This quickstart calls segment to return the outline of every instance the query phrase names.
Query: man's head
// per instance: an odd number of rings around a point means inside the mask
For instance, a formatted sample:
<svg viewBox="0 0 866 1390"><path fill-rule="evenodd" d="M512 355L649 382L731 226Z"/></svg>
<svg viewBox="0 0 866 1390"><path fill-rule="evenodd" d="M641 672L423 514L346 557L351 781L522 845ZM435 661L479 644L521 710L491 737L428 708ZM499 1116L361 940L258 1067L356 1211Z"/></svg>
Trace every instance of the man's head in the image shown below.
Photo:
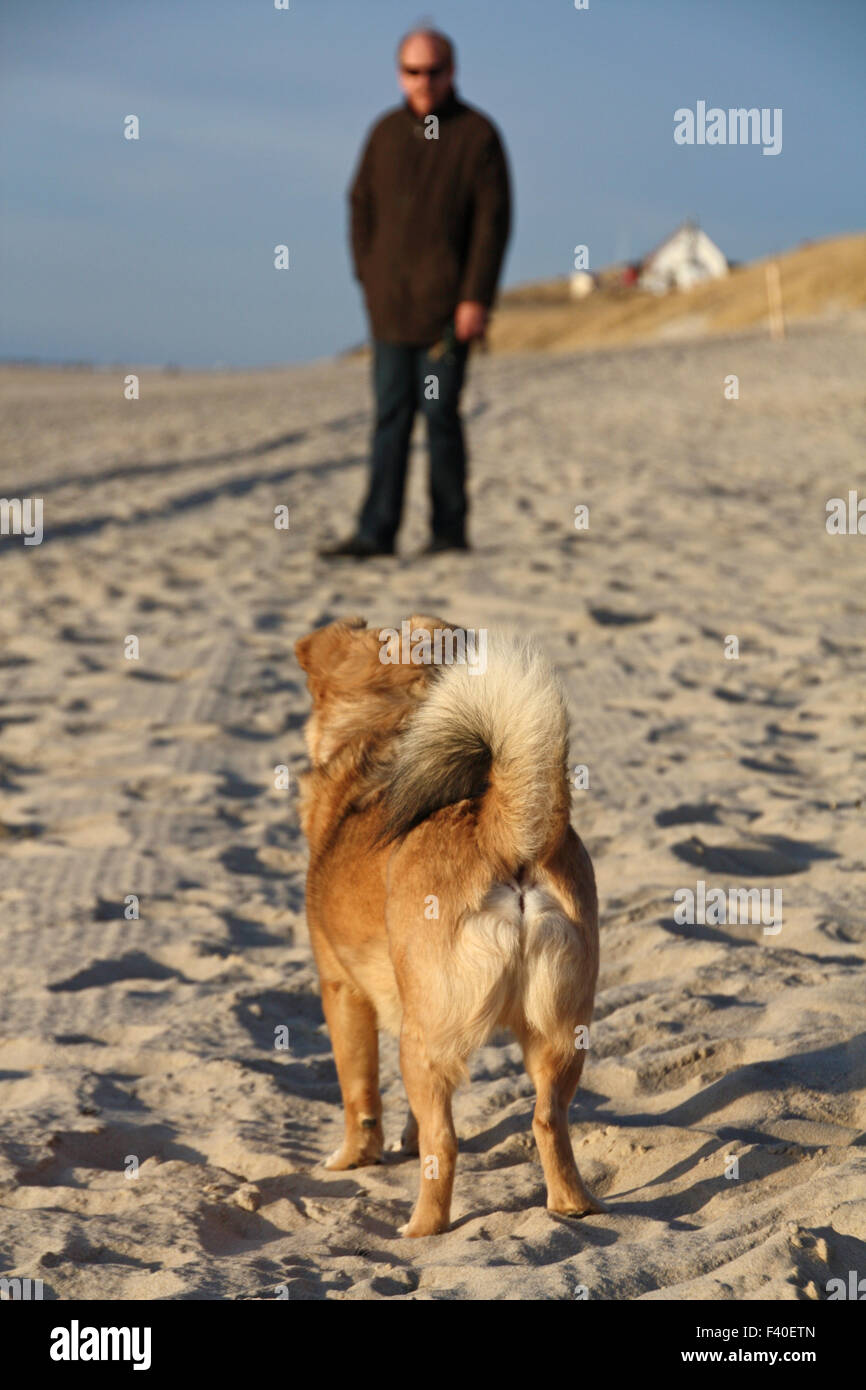
<svg viewBox="0 0 866 1390"><path fill-rule="evenodd" d="M431 29L418 29L407 34L400 43L397 53L400 85L413 111L420 117L427 116L438 107L447 95L454 77L455 61L453 45L446 36Z"/></svg>

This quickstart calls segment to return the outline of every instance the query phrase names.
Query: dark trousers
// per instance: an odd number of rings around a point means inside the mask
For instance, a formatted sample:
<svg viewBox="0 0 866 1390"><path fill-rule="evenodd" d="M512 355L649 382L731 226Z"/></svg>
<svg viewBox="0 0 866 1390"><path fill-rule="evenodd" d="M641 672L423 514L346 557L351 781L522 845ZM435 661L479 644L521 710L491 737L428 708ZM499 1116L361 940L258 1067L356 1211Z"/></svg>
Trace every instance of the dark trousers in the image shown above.
<svg viewBox="0 0 866 1390"><path fill-rule="evenodd" d="M433 536L454 542L464 541L467 506L465 494L466 453L458 403L466 371L468 344L457 344L451 353L435 359L428 357L428 348L378 341L374 343L373 375L376 415L372 444L369 486L357 529L358 535L379 546L391 546L400 525L411 433L416 410L422 410L426 420L430 460L429 482L432 511L431 517Z"/></svg>

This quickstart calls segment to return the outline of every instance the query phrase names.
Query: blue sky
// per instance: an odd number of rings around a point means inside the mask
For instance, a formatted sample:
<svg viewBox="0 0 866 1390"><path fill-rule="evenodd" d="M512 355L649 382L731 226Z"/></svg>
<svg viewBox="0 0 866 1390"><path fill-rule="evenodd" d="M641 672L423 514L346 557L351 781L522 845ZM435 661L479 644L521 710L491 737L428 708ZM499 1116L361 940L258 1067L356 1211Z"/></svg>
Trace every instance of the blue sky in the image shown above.
<svg viewBox="0 0 866 1390"><path fill-rule="evenodd" d="M419 19L430 19L457 41L459 94L491 115L505 137L515 183L516 219L505 270L505 284L566 273L574 244L587 243L592 267L644 253L684 217L695 216L731 259L744 260L815 238L866 228L863 134L866 124L866 0L592 0L585 12L566 0L446 0L425 11L395 0L291 0L287 13L262 0L5 0L0 11L0 274L3 303L0 355L108 363L254 366L303 361L333 353L365 337L365 320L346 252L346 190L365 132L376 116L399 100L392 57L396 38ZM770 158L757 147L676 146L673 113L700 100L710 105L783 108L783 152ZM142 124L138 143L122 138L122 119L133 112ZM273 246L290 246L291 270L273 269Z"/></svg>

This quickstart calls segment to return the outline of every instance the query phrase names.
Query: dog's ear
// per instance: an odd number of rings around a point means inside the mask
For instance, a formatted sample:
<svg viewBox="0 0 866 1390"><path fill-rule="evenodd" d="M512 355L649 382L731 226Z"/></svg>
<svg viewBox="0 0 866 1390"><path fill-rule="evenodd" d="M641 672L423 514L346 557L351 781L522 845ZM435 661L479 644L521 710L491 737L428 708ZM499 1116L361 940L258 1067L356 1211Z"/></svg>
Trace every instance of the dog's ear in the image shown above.
<svg viewBox="0 0 866 1390"><path fill-rule="evenodd" d="M315 630L297 641L294 648L295 657L301 667L308 675L315 676L320 675L327 666L332 664L335 653L344 643L348 635L352 632L366 627L366 619L354 616L337 621Z"/></svg>
<svg viewBox="0 0 866 1390"><path fill-rule="evenodd" d="M409 618L410 634L419 630L426 633L432 642L436 639L433 635L437 632L442 633L449 631L456 635L461 633L465 641L465 628L441 618L428 615L414 614Z"/></svg>
<svg viewBox="0 0 866 1390"><path fill-rule="evenodd" d="M441 618L428 615L414 614L408 619L410 626L410 632L420 629L428 633L431 639L435 630L443 631L448 630L457 631L461 630L457 625Z"/></svg>

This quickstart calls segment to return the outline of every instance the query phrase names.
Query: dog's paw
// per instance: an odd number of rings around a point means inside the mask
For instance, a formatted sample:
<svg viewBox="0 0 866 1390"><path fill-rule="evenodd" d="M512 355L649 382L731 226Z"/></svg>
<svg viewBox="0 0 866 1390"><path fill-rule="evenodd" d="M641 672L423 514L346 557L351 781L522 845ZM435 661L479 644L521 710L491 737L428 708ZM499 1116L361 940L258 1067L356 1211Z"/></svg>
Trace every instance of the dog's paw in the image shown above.
<svg viewBox="0 0 866 1390"><path fill-rule="evenodd" d="M548 1210L553 1214L573 1219L577 1219L596 1214L605 1214L609 1212L609 1207L598 1198L593 1197L586 1202L559 1207L548 1206Z"/></svg>
<svg viewBox="0 0 866 1390"><path fill-rule="evenodd" d="M398 1153L407 1157L417 1157L419 1154L419 1148L417 1136L413 1139L402 1138L393 1142L389 1148L389 1152L394 1153Z"/></svg>
<svg viewBox="0 0 866 1390"><path fill-rule="evenodd" d="M429 1231L413 1228L411 1220L398 1228L398 1233L401 1237L408 1238L422 1238L431 1234L436 1234L436 1231Z"/></svg>
<svg viewBox="0 0 866 1390"><path fill-rule="evenodd" d="M323 1162L322 1166L328 1170L341 1170L351 1168L357 1165L344 1157L342 1149L338 1149L329 1155Z"/></svg>
<svg viewBox="0 0 866 1390"><path fill-rule="evenodd" d="M332 1171L344 1171L366 1166L373 1166L383 1163L383 1158L381 1154L366 1154L348 1151L341 1147L324 1160L322 1166L326 1169Z"/></svg>
<svg viewBox="0 0 866 1390"><path fill-rule="evenodd" d="M418 1157L419 1153L419 1134L418 1123L411 1111L409 1111L399 1140L392 1144L390 1151L400 1153L406 1156Z"/></svg>
<svg viewBox="0 0 866 1390"><path fill-rule="evenodd" d="M443 1233L448 1229L448 1223L426 1223L419 1222L413 1217L410 1221L398 1228L398 1234L405 1238L422 1238Z"/></svg>

